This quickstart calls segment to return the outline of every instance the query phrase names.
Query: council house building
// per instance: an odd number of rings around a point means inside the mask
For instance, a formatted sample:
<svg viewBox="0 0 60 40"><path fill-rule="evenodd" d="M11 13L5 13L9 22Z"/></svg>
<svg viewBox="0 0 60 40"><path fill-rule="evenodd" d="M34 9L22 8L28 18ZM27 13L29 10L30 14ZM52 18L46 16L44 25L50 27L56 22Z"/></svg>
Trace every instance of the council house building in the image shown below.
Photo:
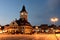
<svg viewBox="0 0 60 40"><path fill-rule="evenodd" d="M26 10L24 5L23 4L22 10L20 12L20 17L17 21L17 19L9 24L10 25L5 25L4 30L4 32L9 33L16 33L17 32L25 34L27 33L31 33L32 31L32 26L28 21L28 12Z"/></svg>

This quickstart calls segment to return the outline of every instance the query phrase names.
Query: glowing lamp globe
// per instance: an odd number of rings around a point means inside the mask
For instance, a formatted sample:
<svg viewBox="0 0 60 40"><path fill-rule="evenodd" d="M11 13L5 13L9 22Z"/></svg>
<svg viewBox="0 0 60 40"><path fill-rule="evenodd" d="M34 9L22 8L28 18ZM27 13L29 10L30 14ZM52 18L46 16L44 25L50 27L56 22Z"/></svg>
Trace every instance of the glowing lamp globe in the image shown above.
<svg viewBox="0 0 60 40"><path fill-rule="evenodd" d="M51 22L55 22L54 23L58 21L58 18L54 17L52 19L51 17Z"/></svg>

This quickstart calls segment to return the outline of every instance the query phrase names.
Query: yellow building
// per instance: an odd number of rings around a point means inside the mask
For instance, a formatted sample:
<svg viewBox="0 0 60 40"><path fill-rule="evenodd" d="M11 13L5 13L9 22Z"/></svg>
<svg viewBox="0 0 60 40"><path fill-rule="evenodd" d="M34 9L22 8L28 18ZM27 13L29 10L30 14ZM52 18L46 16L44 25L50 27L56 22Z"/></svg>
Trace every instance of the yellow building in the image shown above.
<svg viewBox="0 0 60 40"><path fill-rule="evenodd" d="M22 10L20 12L20 17L18 21L16 18L16 20L10 23L8 27L6 25L4 29L5 30L9 31L7 32L12 32L13 33L17 31L19 31L21 33L31 33L32 31L32 27L30 23L28 21L28 13L25 8L25 6L23 6Z"/></svg>

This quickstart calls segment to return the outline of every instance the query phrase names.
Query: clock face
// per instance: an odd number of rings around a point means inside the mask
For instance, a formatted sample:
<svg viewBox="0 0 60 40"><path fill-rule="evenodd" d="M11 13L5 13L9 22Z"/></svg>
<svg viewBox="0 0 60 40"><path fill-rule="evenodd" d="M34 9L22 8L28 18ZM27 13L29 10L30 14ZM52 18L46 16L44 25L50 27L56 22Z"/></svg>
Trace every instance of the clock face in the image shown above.
<svg viewBox="0 0 60 40"><path fill-rule="evenodd" d="M27 15L27 13L24 14Z"/></svg>
<svg viewBox="0 0 60 40"><path fill-rule="evenodd" d="M21 13L21 15L27 15L27 13Z"/></svg>
<svg viewBox="0 0 60 40"><path fill-rule="evenodd" d="M23 15L23 13L20 14Z"/></svg>

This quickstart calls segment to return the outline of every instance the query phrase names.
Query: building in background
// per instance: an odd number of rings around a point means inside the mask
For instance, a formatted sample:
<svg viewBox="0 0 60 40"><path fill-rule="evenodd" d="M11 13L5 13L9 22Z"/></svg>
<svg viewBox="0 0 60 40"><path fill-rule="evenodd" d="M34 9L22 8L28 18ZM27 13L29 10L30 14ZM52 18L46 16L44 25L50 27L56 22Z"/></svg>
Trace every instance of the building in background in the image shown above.
<svg viewBox="0 0 60 40"><path fill-rule="evenodd" d="M48 26L48 24L42 24L39 26L33 26L29 23L31 22L28 22L28 12L26 10L24 5L23 4L22 10L20 12L20 18L18 20L16 19L9 24L6 25L2 27L0 25L0 33L12 33L13 34L18 33L25 34L38 33L49 33L60 32L60 25L58 28L55 24L54 26L53 24Z"/></svg>
<svg viewBox="0 0 60 40"><path fill-rule="evenodd" d="M23 4L22 10L20 12L20 17L18 21L16 18L16 20L12 22L7 26L5 26L4 31L8 33L13 33L20 32L18 33L28 34L32 33L32 26L28 21L28 12L26 10L24 5Z"/></svg>

